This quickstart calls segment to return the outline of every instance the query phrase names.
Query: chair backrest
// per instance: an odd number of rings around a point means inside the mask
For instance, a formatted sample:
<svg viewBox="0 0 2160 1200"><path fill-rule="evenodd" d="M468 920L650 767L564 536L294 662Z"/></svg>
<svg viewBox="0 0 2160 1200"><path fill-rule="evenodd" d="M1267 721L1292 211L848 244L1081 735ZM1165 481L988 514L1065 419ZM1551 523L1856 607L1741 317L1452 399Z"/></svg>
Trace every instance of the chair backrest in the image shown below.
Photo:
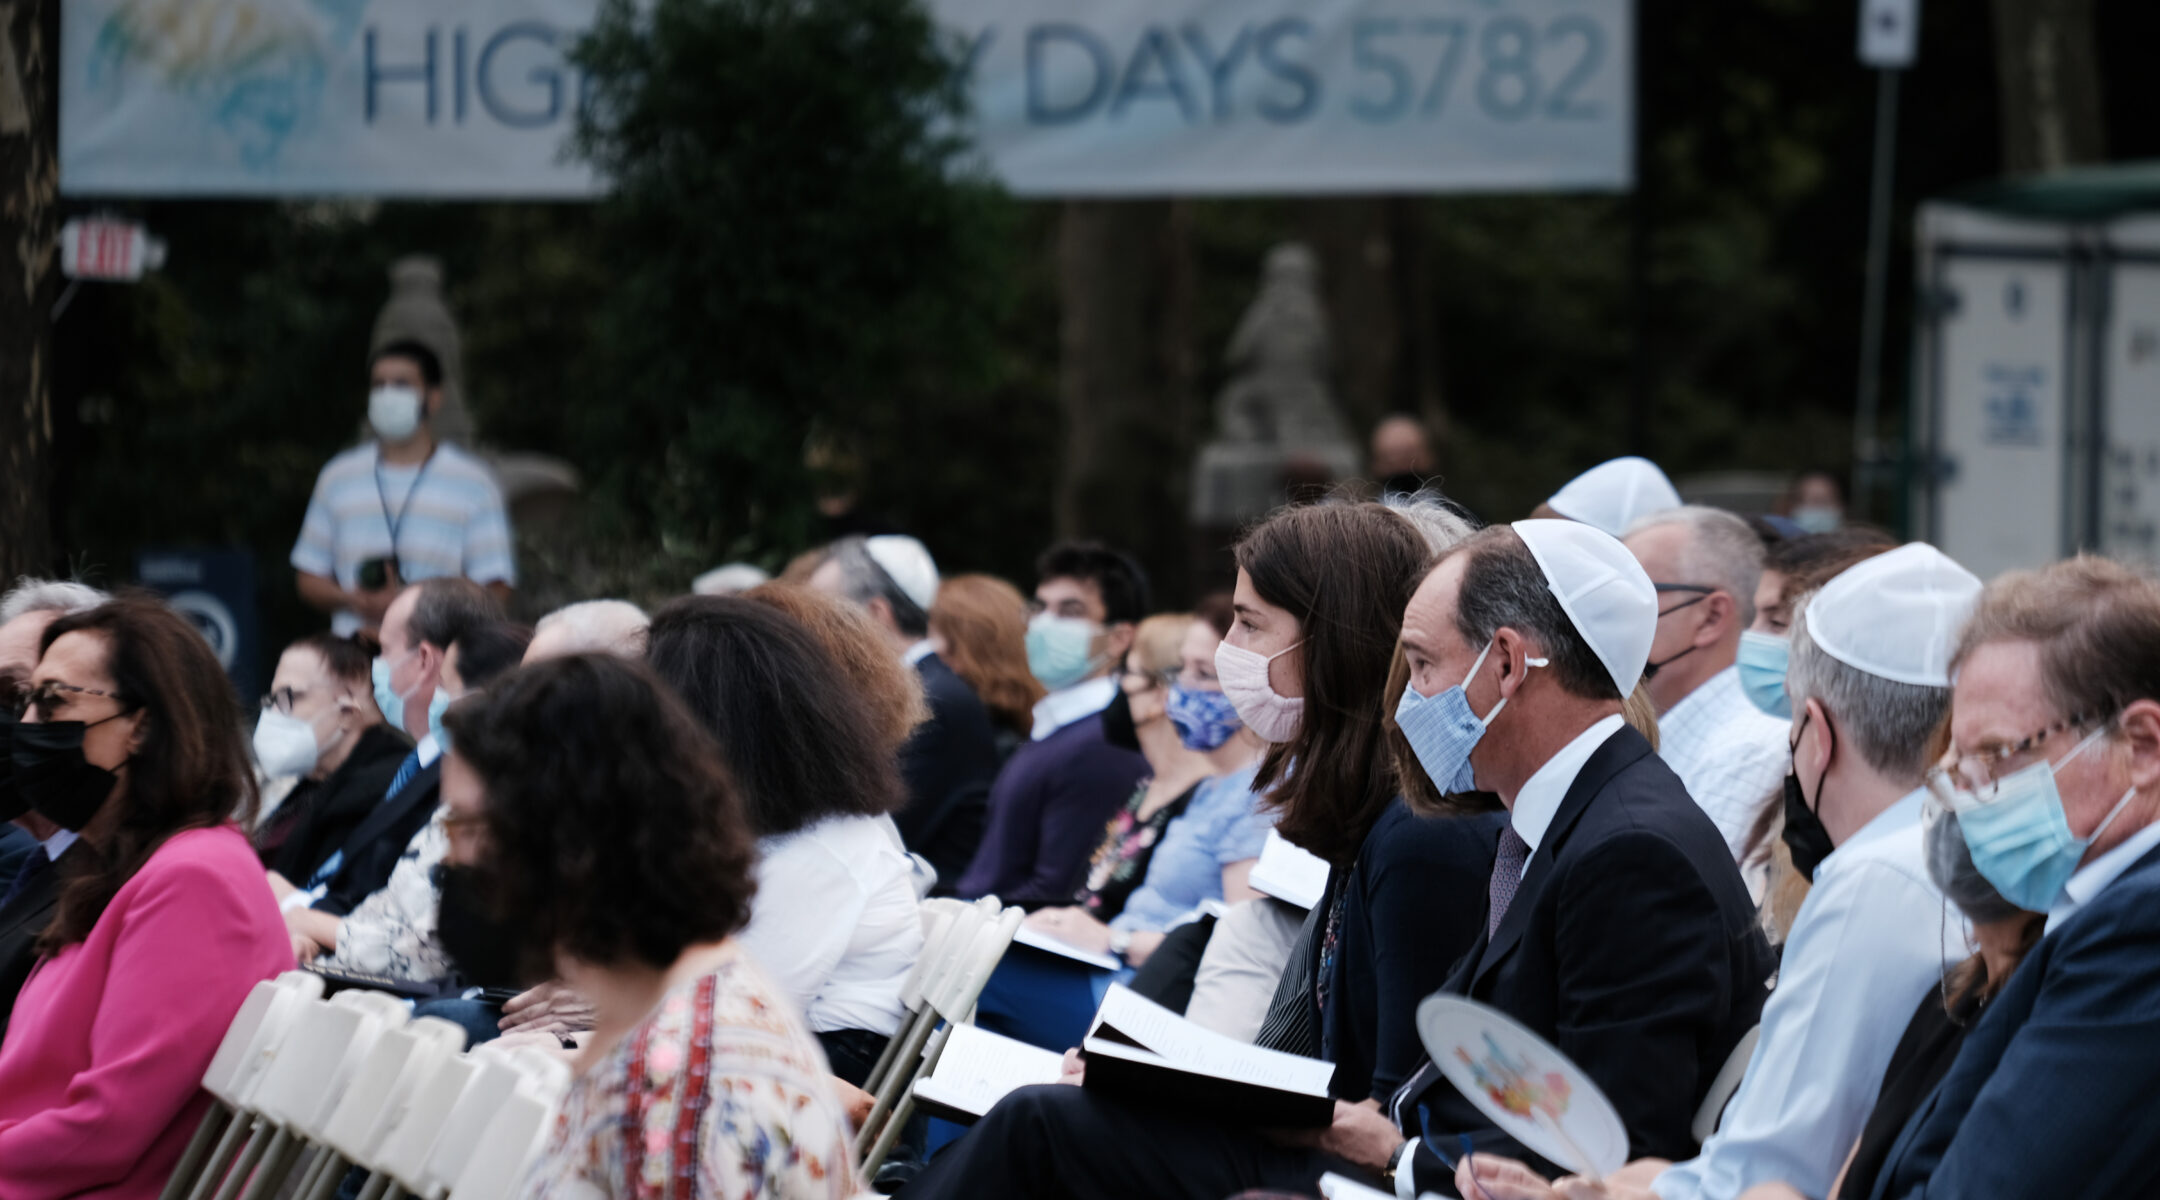
<svg viewBox="0 0 2160 1200"><path fill-rule="evenodd" d="M424 1195L427 1161L446 1120L460 1100L468 1082L479 1073L482 1063L471 1056L459 1054L446 1059L415 1089L375 1158L374 1168L396 1180L406 1191Z"/></svg>
<svg viewBox="0 0 2160 1200"><path fill-rule="evenodd" d="M266 1071L257 1093L257 1109L264 1115L310 1138L319 1137L345 1092L383 1033L408 1022L410 1010L395 997L367 991L346 991L326 1002L318 1002L300 1011L281 1053Z"/></svg>
<svg viewBox="0 0 2160 1200"><path fill-rule="evenodd" d="M255 985L238 1010L204 1075L203 1087L219 1100L237 1109L245 1107L246 1094L275 1053L291 1021L305 1003L320 1000L325 982L319 974L293 971Z"/></svg>
<svg viewBox="0 0 2160 1200"><path fill-rule="evenodd" d="M513 1056L512 1065L520 1074L513 1091L491 1115L449 1191L456 1200L507 1200L515 1194L529 1166L542 1149L560 1103L571 1082L567 1064L543 1051L526 1049Z"/></svg>
<svg viewBox="0 0 2160 1200"><path fill-rule="evenodd" d="M478 1068L466 1082L461 1095L442 1121L440 1132L425 1161L424 1174L410 1190L430 1200L440 1200L464 1170L489 1123L528 1075L517 1065L513 1053L491 1045L481 1045L467 1055L478 1063Z"/></svg>
<svg viewBox="0 0 2160 1200"><path fill-rule="evenodd" d="M931 1007L939 1016L952 1023L964 1023L969 1019L978 998L1009 947L1026 913L1017 906L986 914L987 919L978 927L964 950L956 955L952 970L946 976L941 990L930 995Z"/></svg>
<svg viewBox="0 0 2160 1200"><path fill-rule="evenodd" d="M457 1057L464 1046L464 1032L452 1022L427 1016L388 1030L378 1038L320 1133L320 1140L353 1163L372 1169L379 1165L383 1146L405 1116L420 1088L430 1082L444 1063Z"/></svg>
<svg viewBox="0 0 2160 1200"><path fill-rule="evenodd" d="M1741 1083L1761 1034L1761 1028L1759 1024L1743 1035L1713 1081L1693 1120L1691 1132L1698 1144L1705 1142L1716 1131L1726 1105Z"/></svg>

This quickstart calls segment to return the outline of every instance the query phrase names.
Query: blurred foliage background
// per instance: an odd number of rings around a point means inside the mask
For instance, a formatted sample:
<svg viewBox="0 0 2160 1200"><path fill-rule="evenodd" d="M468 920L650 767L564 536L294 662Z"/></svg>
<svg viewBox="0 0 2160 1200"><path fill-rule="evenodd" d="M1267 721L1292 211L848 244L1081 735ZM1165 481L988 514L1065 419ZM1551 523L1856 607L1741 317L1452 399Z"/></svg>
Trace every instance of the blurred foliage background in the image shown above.
<svg viewBox="0 0 2160 1200"><path fill-rule="evenodd" d="M657 0L649 20L615 6L580 52L599 99L580 146L620 181L598 205L157 202L126 206L172 246L169 265L137 286L83 288L56 327L56 537L82 575L116 583L143 544L238 545L256 552L269 647L317 623L295 600L285 561L318 467L363 432L365 346L396 256L438 256L465 340L465 392L485 444L562 456L586 481L572 518L520 534L527 606L602 592L656 600L729 558L778 567L837 527L814 504L820 492L856 491L855 520L919 533L947 571L990 570L1026 583L1034 553L1061 530L1059 204L1017 201L954 171L946 52L909 0ZM1445 487L1490 519L1517 517L1578 470L1619 452L1648 452L1671 471L1847 465L1875 88L1854 57L1850 0L1639 0L1640 187L1629 195L1174 202L1174 250L1190 279L1172 436L1190 450L1206 436L1224 348L1272 243L1311 237L1331 281L1383 275L1406 294L1390 372L1362 372L1356 329L1338 328L1345 408L1361 431L1388 409L1419 410L1439 427ZM1930 6L1902 120L1887 412L1901 405L1912 203L2000 170L1994 43L1983 6ZM2133 78L2160 29L2160 5L2100 0L2102 77ZM2160 155L2160 135L2128 87L2108 93L2109 157ZM1064 531L1138 540L1145 530L1097 528L1066 509Z"/></svg>

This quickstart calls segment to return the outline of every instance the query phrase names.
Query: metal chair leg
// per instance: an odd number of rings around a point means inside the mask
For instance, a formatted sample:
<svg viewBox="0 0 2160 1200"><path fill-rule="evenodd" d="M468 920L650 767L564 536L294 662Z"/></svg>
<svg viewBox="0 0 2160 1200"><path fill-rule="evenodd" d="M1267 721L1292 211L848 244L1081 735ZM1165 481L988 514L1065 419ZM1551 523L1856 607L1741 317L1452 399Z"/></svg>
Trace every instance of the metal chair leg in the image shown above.
<svg viewBox="0 0 2160 1200"><path fill-rule="evenodd" d="M298 1141L288 1127L280 1127L274 1135L257 1169L240 1194L239 1200L266 1200L275 1195L289 1175L298 1156L306 1147Z"/></svg>
<svg viewBox="0 0 2160 1200"><path fill-rule="evenodd" d="M192 1187L194 1176L202 1170L205 1160L233 1117L233 1111L221 1101L213 1099L160 1195L160 1200L181 1200Z"/></svg>
<svg viewBox="0 0 2160 1200"><path fill-rule="evenodd" d="M205 1165L203 1171L187 1194L187 1200L206 1200L217 1188L232 1168L236 1158L260 1120L239 1112L229 1123Z"/></svg>
<svg viewBox="0 0 2160 1200"><path fill-rule="evenodd" d="M263 1161L265 1150L277 1139L284 1136L284 1131L266 1120L260 1120L248 1140L239 1157L214 1194L215 1200L236 1200L238 1193L250 1178L258 1164Z"/></svg>

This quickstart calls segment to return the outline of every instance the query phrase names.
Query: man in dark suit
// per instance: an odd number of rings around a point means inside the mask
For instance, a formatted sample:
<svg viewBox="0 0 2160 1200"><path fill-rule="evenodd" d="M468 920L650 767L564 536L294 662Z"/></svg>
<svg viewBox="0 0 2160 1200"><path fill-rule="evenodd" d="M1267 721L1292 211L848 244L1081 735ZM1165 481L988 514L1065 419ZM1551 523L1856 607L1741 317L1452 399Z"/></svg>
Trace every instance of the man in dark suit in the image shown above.
<svg viewBox="0 0 2160 1200"><path fill-rule="evenodd" d="M434 703L448 647L476 625L502 619L501 607L486 589L463 578L441 577L406 587L386 611L381 629L382 656L374 673L377 704L388 723L405 731L416 743L393 776L383 799L309 881L293 881L302 890L281 896L297 955L304 959L335 946L336 922L386 882L411 839L432 816L437 803L441 750L430 718L443 707Z"/></svg>
<svg viewBox="0 0 2160 1200"><path fill-rule="evenodd" d="M2049 913L2046 934L1983 1012L1939 1087L1910 1118L1877 1178L1876 1199L2160 1196L2160 1108L2151 1101L2160 1084L2160 585L2104 559L2080 558L1996 579L1983 593L1953 664L1952 769L1930 779L1949 807L1962 813L1981 802L2000 811L1989 821L1959 820L1976 867L2015 904ZM2025 833L2034 823L2066 827L2072 839L2037 857ZM2021 812L2038 822L2004 819Z"/></svg>
<svg viewBox="0 0 2160 1200"><path fill-rule="evenodd" d="M1689 1121L1719 1068L1759 1012L1772 962L1750 898L1717 828L1619 712L1641 674L1654 632L1658 594L1619 541L1574 522L1535 521L1478 533L1442 559L1407 608L1402 641L1413 684L1396 716L1404 735L1440 793L1492 792L1509 810L1489 885L1485 930L1444 987L1496 1006L1556 1043L1582 1066L1620 1110L1635 1154L1690 1154ZM1450 1171L1425 1140L1471 1135L1478 1148L1524 1156L1424 1063L1389 1103L1338 1101L1332 1126L1312 1137L1260 1139L1199 1114L1142 1112L1058 1087L1025 1088L1008 1099L918 1182L920 1196L1220 1197L1248 1187L1311 1191L1323 1171L1343 1172L1407 1195L1452 1189Z"/></svg>
<svg viewBox="0 0 2160 1200"><path fill-rule="evenodd" d="M76 835L35 814L22 813L9 828L21 828L31 840L32 852L11 882L0 890L0 1038L4 1038L13 1003L39 958L35 944L52 919L58 900L61 868L76 840Z"/></svg>
<svg viewBox="0 0 2160 1200"><path fill-rule="evenodd" d="M901 767L910 800L894 818L907 848L927 861L939 874L935 894L950 894L981 840L986 799L998 766L992 726L980 698L937 654L929 638L928 617L940 584L935 562L919 541L903 535L850 536L837 541L810 580L812 587L859 604L884 633L895 652L920 673L931 715L901 749Z"/></svg>

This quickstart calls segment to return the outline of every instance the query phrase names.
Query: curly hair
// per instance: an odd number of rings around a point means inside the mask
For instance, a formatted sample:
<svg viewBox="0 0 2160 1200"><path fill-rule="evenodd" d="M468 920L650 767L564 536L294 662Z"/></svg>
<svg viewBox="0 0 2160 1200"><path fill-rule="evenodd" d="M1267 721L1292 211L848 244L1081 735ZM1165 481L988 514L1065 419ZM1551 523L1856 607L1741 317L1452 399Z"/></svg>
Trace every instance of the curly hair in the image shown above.
<svg viewBox="0 0 2160 1200"><path fill-rule="evenodd" d="M485 790L485 847L478 867L481 892L494 915L516 937L520 967L531 978L552 977L556 952L600 966L634 962L665 970L688 946L722 939L746 922L755 888L755 845L738 791L700 722L647 665L609 655L588 654L546 661L506 675L489 690L462 701L445 715L455 758L478 775Z"/></svg>
<svg viewBox="0 0 2160 1200"><path fill-rule="evenodd" d="M879 715L853 688L844 669L803 625L767 605L741 597L693 596L673 600L653 616L646 659L675 690L715 740L742 793L751 826L760 838L805 828L829 816L879 815L899 810L907 799L892 746L877 740Z"/></svg>
<svg viewBox="0 0 2160 1200"><path fill-rule="evenodd" d="M775 609L796 621L830 654L877 717L875 734L881 743L897 750L931 715L920 676L892 650L866 611L856 604L801 585L767 581L740 594L745 599Z"/></svg>
<svg viewBox="0 0 2160 1200"><path fill-rule="evenodd" d="M53 921L38 941L44 956L86 938L115 895L171 836L187 829L213 827L232 818L251 828L260 799L234 690L209 645L187 620L147 594L132 594L54 621L43 634L41 655L63 636L79 633L97 638L104 645L107 671L126 706L144 713L140 744L124 771L116 800L105 803L85 829L61 892Z"/></svg>

